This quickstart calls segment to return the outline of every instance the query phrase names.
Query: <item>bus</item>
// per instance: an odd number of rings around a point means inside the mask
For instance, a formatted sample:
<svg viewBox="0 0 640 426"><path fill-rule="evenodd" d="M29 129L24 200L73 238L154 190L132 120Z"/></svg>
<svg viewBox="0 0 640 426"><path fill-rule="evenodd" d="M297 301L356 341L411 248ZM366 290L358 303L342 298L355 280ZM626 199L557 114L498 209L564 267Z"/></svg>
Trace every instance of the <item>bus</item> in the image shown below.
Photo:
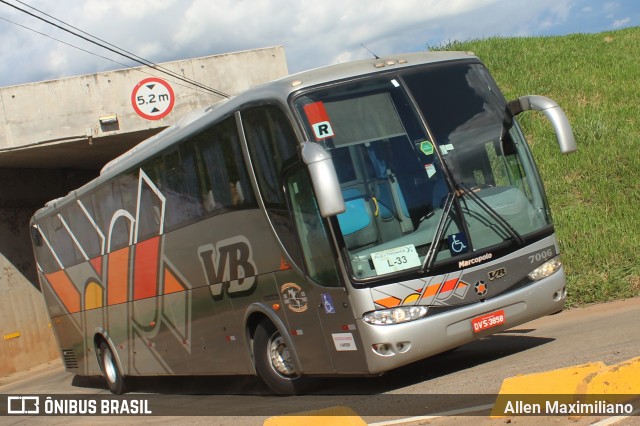
<svg viewBox="0 0 640 426"><path fill-rule="evenodd" d="M470 52L422 52L344 63L296 74L254 88L187 117L104 166L98 177L34 213L30 226L41 288L66 370L79 375L103 375L112 393L124 393L133 376L258 375L275 394L303 393L316 377L348 375L372 376L433 356L477 339L562 310L566 295L565 277L547 198L532 156L515 116L526 110L542 111L553 126L562 152L573 152L577 147L565 113L552 99L529 94L508 103L480 59Z"/></svg>

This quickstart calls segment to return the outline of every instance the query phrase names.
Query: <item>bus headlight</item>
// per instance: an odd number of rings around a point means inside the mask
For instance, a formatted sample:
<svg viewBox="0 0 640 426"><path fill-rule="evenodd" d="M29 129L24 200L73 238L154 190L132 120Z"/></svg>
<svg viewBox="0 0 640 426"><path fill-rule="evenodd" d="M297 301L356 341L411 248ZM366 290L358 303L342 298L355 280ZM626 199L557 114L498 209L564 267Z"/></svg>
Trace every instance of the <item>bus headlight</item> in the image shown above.
<svg viewBox="0 0 640 426"><path fill-rule="evenodd" d="M562 267L562 263L559 256L549 260L538 267L530 273L528 275L529 278L535 281L537 281L547 277L554 273Z"/></svg>
<svg viewBox="0 0 640 426"><path fill-rule="evenodd" d="M408 307L399 307L391 309L381 310L370 312L363 315L363 320L369 324L380 325L398 324L399 323L411 321L424 317L428 311L427 307L421 306L412 306Z"/></svg>

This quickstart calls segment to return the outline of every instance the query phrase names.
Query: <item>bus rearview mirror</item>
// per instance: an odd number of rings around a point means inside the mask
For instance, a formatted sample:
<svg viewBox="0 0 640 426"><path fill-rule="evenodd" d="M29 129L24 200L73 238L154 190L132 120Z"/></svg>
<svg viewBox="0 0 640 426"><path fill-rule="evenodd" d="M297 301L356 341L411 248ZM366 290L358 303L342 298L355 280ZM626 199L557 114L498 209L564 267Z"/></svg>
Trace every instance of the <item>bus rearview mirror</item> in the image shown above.
<svg viewBox="0 0 640 426"><path fill-rule="evenodd" d="M562 153L571 153L577 150L577 146L575 140L571 127L565 113L556 102L544 96L532 95L527 95L519 98L509 103L509 109L514 117L524 111L533 110L543 112L552 125L555 131L560 149Z"/></svg>
<svg viewBox="0 0 640 426"><path fill-rule="evenodd" d="M345 207L344 200L335 168L330 153L317 143L307 142L301 142L301 153L302 159L307 166L317 199L319 209L322 217L330 217L345 212Z"/></svg>

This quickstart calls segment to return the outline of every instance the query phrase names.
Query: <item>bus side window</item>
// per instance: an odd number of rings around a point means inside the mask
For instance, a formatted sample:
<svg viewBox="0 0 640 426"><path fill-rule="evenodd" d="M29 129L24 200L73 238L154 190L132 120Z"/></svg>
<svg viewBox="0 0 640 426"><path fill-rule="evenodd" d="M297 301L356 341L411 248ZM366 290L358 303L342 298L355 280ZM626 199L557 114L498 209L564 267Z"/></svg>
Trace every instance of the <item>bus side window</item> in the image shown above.
<svg viewBox="0 0 640 426"><path fill-rule="evenodd" d="M34 233L37 232L39 236L38 238L43 239L43 244L34 247L39 266L41 267L44 273L51 273L61 269L61 267L56 260L53 252L49 247L49 245L44 243L44 237L50 242L50 237L47 225L51 222L52 218L44 218L39 221L37 231L34 227ZM44 234L43 237L40 233ZM55 256L57 256L56 252Z"/></svg>
<svg viewBox="0 0 640 426"><path fill-rule="evenodd" d="M247 109L241 113L244 131L261 194L271 222L284 246L294 263L300 264L299 248L296 242L295 232L284 195L282 177L284 168L297 158L297 139L289 121L285 114L278 107L271 105L266 105Z"/></svg>
<svg viewBox="0 0 640 426"><path fill-rule="evenodd" d="M199 174L202 185L202 202L206 214L217 214L234 209L255 207L255 202L242 154L237 129L234 118L230 117L203 132L194 139L196 150Z"/></svg>
<svg viewBox="0 0 640 426"><path fill-rule="evenodd" d="M280 177L284 163L291 159L296 157L296 138L288 120L281 110L274 106L267 105L248 109L242 113L242 121L251 154L264 201L268 205L274 205L285 206Z"/></svg>
<svg viewBox="0 0 640 426"><path fill-rule="evenodd" d="M66 212L63 211L52 217L47 221L46 232L49 241L56 251L56 255L64 268L72 266L78 263L82 260L81 255L74 243L69 233L63 224L63 220L68 223ZM59 269L57 266L55 270Z"/></svg>
<svg viewBox="0 0 640 426"><path fill-rule="evenodd" d="M105 237L107 242L106 252L110 252L124 247L129 244L131 227L126 218L121 217L115 221L113 229L111 229L111 222L116 212L123 209L122 200L118 186L115 181L110 181L100 186L91 195L91 206L90 211L94 212L94 219Z"/></svg>
<svg viewBox="0 0 640 426"><path fill-rule="evenodd" d="M75 236L89 259L102 255L102 241L100 235L96 230L94 225L82 209L82 206L93 220L94 216L92 210L91 199L84 199L73 203L68 206L67 210L69 217L69 224Z"/></svg>
<svg viewBox="0 0 640 426"><path fill-rule="evenodd" d="M202 216L203 208L200 199L200 190L197 178L194 148L190 141L185 141L175 149L163 154L163 167L160 172L160 178L159 187L167 199L166 212L166 230L172 230L193 222Z"/></svg>
<svg viewBox="0 0 640 426"><path fill-rule="evenodd" d="M309 276L316 282L327 287L337 287L341 285L336 267L337 263L330 246L329 239L312 190L312 184L304 168L296 171L287 179L287 187L293 212L294 219L303 253L305 267Z"/></svg>

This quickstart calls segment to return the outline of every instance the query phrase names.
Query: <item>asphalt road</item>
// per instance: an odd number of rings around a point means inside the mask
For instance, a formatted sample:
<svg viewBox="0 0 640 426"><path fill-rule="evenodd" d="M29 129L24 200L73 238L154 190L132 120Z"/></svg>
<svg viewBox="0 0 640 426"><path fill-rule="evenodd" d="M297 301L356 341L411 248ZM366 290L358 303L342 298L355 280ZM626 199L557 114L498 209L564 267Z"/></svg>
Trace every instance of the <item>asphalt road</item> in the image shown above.
<svg viewBox="0 0 640 426"><path fill-rule="evenodd" d="M640 298L574 309L543 318L463 346L452 352L434 357L375 378L340 378L319 381L313 394L302 397L276 397L268 395L268 390L254 377L145 378L135 381L135 391L128 396L152 399L173 417L120 417L128 423L244 424L249 425L262 424L265 419L278 414L314 410L336 406L349 406L368 422L373 423L421 415L425 410L438 413L473 407L484 407L497 394L504 379L521 374L540 372L598 361L611 365L640 356ZM110 396L101 378L75 376L64 371L59 361L26 373L0 379L0 394L71 394L88 397ZM114 417L6 417L0 417L0 425L29 423L54 424L111 423ZM504 424L505 420L488 420L485 409L474 421L485 421L494 424ZM446 422L454 418L417 420L415 424ZM530 418L523 422L519 424L545 424L540 418ZM178 417L184 414L222 415L213 417ZM638 424L639 417L624 420L622 424ZM549 420L555 425L560 419Z"/></svg>

